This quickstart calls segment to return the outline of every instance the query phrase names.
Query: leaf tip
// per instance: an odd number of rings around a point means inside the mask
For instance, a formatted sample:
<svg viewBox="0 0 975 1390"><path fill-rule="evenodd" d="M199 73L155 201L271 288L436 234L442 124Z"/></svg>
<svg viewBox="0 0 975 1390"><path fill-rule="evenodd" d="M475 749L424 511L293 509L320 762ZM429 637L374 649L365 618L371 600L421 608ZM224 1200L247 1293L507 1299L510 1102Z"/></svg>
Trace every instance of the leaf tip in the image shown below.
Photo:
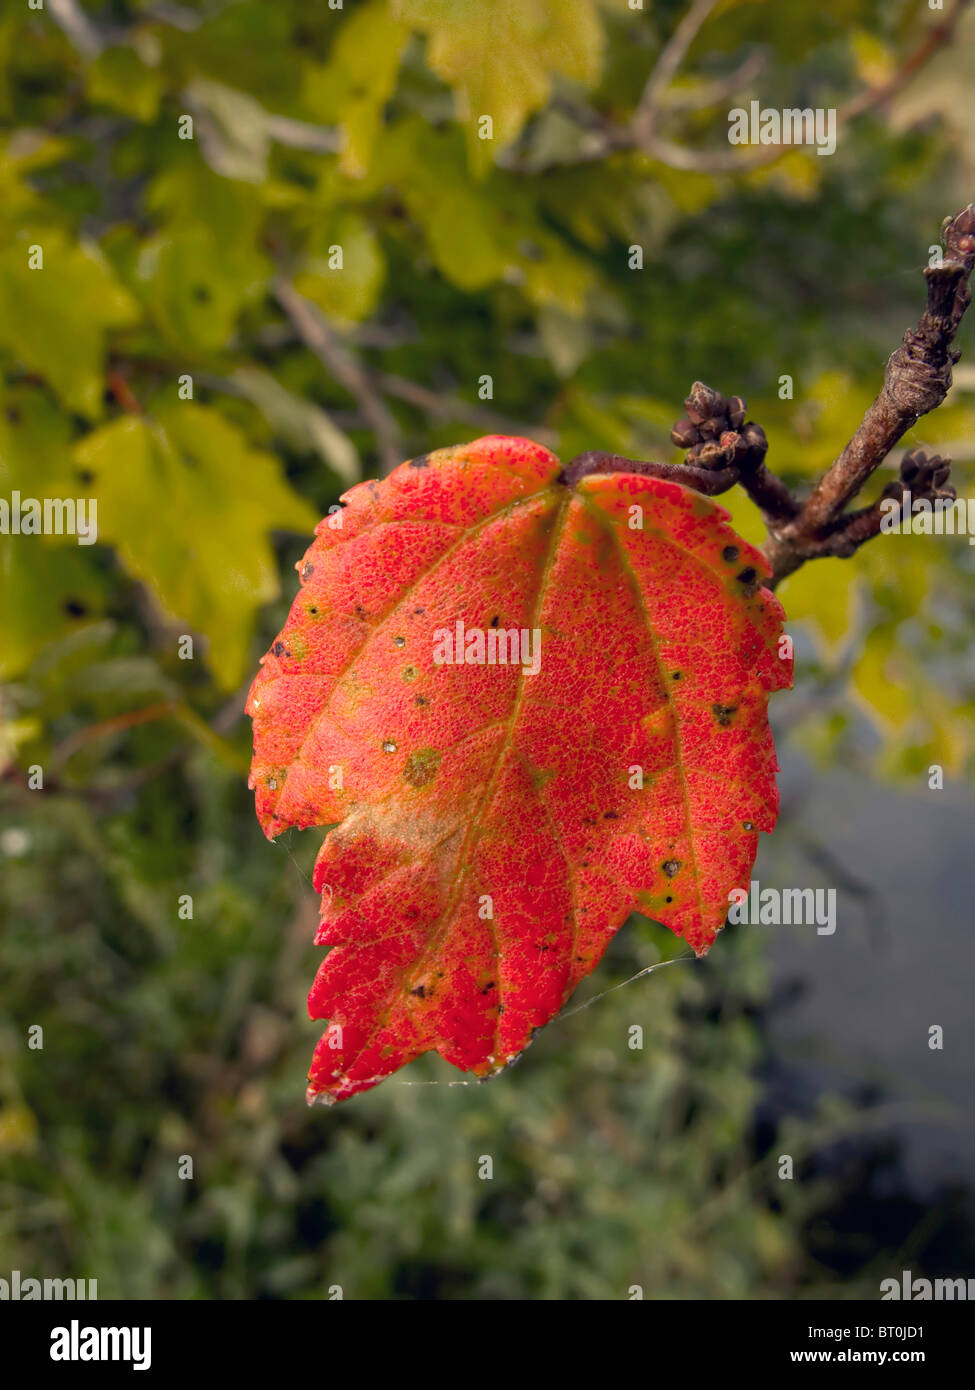
<svg viewBox="0 0 975 1390"><path fill-rule="evenodd" d="M329 1108L335 1105L337 1098L333 1095L326 1091L317 1090L313 1084L309 1084L306 1090L305 1096L306 1102L309 1107L313 1107L317 1104Z"/></svg>

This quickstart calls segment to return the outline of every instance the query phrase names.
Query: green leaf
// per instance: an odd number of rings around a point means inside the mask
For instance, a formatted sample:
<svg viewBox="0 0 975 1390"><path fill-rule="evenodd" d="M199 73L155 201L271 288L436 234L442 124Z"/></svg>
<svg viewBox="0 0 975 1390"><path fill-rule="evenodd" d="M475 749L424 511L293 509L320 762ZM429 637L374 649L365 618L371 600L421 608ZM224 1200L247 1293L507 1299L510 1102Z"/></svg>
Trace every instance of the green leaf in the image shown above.
<svg viewBox="0 0 975 1390"><path fill-rule="evenodd" d="M858 598L861 588L859 568L847 559L825 558L807 564L783 582L780 594L791 624L800 621L808 623L821 654L825 659L834 658L853 633L859 608Z"/></svg>
<svg viewBox="0 0 975 1390"><path fill-rule="evenodd" d="M257 184L265 180L271 141L268 131L268 112L252 97L220 83L199 79L188 85L185 91L186 100L194 114L195 131L205 158L212 169L223 177Z"/></svg>
<svg viewBox="0 0 975 1390"><path fill-rule="evenodd" d="M543 106L550 95L553 76L560 74L591 87L598 79L602 64L603 32L594 0L501 0L393 0L393 15L428 35L428 63L453 88L459 99L461 119L466 123L471 165L484 173L498 150L515 139L529 115ZM477 120L487 114L493 121L493 141L478 137Z"/></svg>
<svg viewBox="0 0 975 1390"><path fill-rule="evenodd" d="M365 175L376 139L382 129L384 108L395 90L403 49L409 35L408 29L391 16L385 0L358 5L346 18L330 50L328 63L324 66L310 64L305 67L302 91L304 105L312 117L319 121L341 123L346 140L339 163L345 176L358 178Z"/></svg>
<svg viewBox="0 0 975 1390"><path fill-rule="evenodd" d="M75 451L76 466L94 475L91 487L98 499L99 538L114 546L127 570L150 588L168 617L180 619L207 638L209 663L219 684L233 688L244 676L256 609L278 595L281 581L267 531L277 528L308 532L314 528L318 515L283 482L276 459L250 447L244 434L210 407L159 398L154 404L154 419L128 416L105 425L84 439Z"/></svg>
<svg viewBox="0 0 975 1390"><path fill-rule="evenodd" d="M86 73L87 96L94 104L108 106L144 123L150 123L156 118L164 85L162 74L144 63L133 47L119 46L106 49L89 66Z"/></svg>
<svg viewBox="0 0 975 1390"><path fill-rule="evenodd" d="M256 248L265 211L254 186L221 178L206 166L194 149L181 154L154 182L149 190L148 207L163 223L160 233L145 242L138 256L132 285L149 310L170 347L206 353L224 347L234 332L241 309L261 299L271 274L271 262Z"/></svg>
<svg viewBox="0 0 975 1390"><path fill-rule="evenodd" d="M47 645L92 622L103 611L108 585L88 549L73 544L53 547L36 535L3 536L0 542L0 679L6 680L24 673L35 657Z"/></svg>
<svg viewBox="0 0 975 1390"><path fill-rule="evenodd" d="M385 262L377 235L365 219L350 210L342 210L318 228L295 274L295 284L298 291L313 302L330 318L346 322L355 322L366 318L372 311L379 297L385 274ZM341 254L341 266L331 264Z"/></svg>
<svg viewBox="0 0 975 1390"><path fill-rule="evenodd" d="M138 316L137 307L96 248L88 243L72 244L62 233L50 230L39 241L25 234L0 248L0 345L13 361L42 376L70 408L87 417L99 417L103 410L105 339L109 330L131 324ZM43 252L43 269L29 269L29 246L40 246Z"/></svg>

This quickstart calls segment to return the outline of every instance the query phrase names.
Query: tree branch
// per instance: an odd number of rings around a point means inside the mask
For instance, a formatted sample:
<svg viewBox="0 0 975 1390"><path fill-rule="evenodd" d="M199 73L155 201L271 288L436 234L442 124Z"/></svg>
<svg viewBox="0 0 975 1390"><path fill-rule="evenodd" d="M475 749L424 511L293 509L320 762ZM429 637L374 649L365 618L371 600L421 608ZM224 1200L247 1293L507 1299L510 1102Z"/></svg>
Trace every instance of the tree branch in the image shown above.
<svg viewBox="0 0 975 1390"><path fill-rule="evenodd" d="M634 146L645 146L651 138L663 94L669 86L701 28L719 0L695 0L661 51L646 83L630 126L630 137Z"/></svg>
<svg viewBox="0 0 975 1390"><path fill-rule="evenodd" d="M461 421L496 433L525 435L548 447L555 443L555 432L522 422L514 421L493 411L451 395L446 395L395 374L379 371L369 373L386 394L393 396L433 416Z"/></svg>
<svg viewBox="0 0 975 1390"><path fill-rule="evenodd" d="M106 31L100 30L87 14L77 0L47 0L47 7L55 22L81 56L87 59L94 59L99 55L110 40Z"/></svg>
<svg viewBox="0 0 975 1390"><path fill-rule="evenodd" d="M968 283L975 264L975 208L974 204L942 224L945 252L939 265L926 268L927 302L916 329L906 331L902 344L889 358L883 387L850 442L804 501L794 497L785 484L766 467L767 440L762 427L745 419L746 406L741 397L727 397L697 381L685 402L687 413L672 429L672 442L687 450L684 464L637 461L595 450L576 456L564 469L560 480L570 486L592 473L631 472L677 482L713 497L739 483L761 510L769 534L763 550L772 572L768 586L772 588L810 559L849 556L880 532L892 498L905 507L909 498L950 502L956 495L948 483L950 461L912 449L901 458L899 478L889 483L876 503L848 513L844 509L915 421L941 405L951 385L951 369L961 355L953 341L972 296Z"/></svg>
<svg viewBox="0 0 975 1390"><path fill-rule="evenodd" d="M685 403L688 415L677 422L670 436L676 444L688 449L684 464L671 464L632 460L600 451L589 451L573 458L563 471L561 481L570 486L592 473L632 472L682 484L711 497L722 494L739 482L761 509L768 524L793 518L799 507L782 481L767 470L764 462L768 444L762 427L745 419L746 405L742 397L727 398L700 382L695 382Z"/></svg>
<svg viewBox="0 0 975 1390"><path fill-rule="evenodd" d="M852 438L822 478L794 518L781 527L773 524L764 550L772 566L775 584L807 560L826 554L849 554L880 528L873 529L872 508L843 516L843 510L906 432L943 402L951 383L951 370L961 353L952 345L963 315L972 298L968 283L975 263L975 206L970 206L943 224L942 237L946 249L940 265L926 268L927 302L916 329L909 329L886 365L884 384ZM909 452L901 462L901 483L911 484L916 495L942 496L948 472L942 459L924 460L924 456Z"/></svg>
<svg viewBox="0 0 975 1390"><path fill-rule="evenodd" d="M665 101L667 89L697 35L716 4L716 0L695 0L662 50L644 88L633 117L625 126L587 111L588 136L577 157L569 163L588 164L624 151L640 152L679 171L714 175L746 173L773 163L794 146L787 143L764 145L747 151L703 150L688 147L656 134L658 118L680 109L700 109L707 101ZM932 27L886 82L861 90L837 110L837 131L864 113L887 104L954 36L958 23L970 0L957 0L950 13ZM718 100L731 96L761 72L761 63L753 59L713 85ZM518 162L506 157L502 166L518 170ZM530 172L538 172L537 165L530 165Z"/></svg>
<svg viewBox="0 0 975 1390"><path fill-rule="evenodd" d="M387 474L402 462L406 456L400 437L398 424L370 379L369 373L341 344L319 310L301 295L289 281L279 278L273 282L272 291L303 343L319 360L332 377L353 396L375 437L382 473Z"/></svg>

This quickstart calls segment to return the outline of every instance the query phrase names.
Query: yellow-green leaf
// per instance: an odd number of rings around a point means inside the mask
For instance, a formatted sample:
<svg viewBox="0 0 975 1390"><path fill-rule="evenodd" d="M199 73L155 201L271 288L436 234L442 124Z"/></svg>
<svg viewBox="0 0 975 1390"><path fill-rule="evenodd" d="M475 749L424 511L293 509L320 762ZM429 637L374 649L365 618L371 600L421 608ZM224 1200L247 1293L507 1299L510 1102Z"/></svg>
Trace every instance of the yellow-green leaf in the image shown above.
<svg viewBox="0 0 975 1390"><path fill-rule="evenodd" d="M167 615L206 636L209 665L221 686L232 687L244 676L256 609L279 594L278 567L267 535L272 528L311 532L318 514L288 487L273 456L250 447L243 433L213 409L195 403L160 399L154 403L154 418L128 416L103 426L83 440L74 453L77 466L92 476L88 488L98 499L99 538L113 545L130 573L148 586Z"/></svg>

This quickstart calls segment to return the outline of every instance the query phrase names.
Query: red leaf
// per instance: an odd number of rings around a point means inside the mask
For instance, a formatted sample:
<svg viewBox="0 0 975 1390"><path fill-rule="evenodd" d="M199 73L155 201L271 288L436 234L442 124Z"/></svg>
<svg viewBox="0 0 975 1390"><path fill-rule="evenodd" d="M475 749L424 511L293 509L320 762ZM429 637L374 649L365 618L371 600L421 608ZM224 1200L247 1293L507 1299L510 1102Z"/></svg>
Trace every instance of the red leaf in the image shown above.
<svg viewBox="0 0 975 1390"><path fill-rule="evenodd" d="M482 1077L512 1061L598 963L612 936L633 909L664 923L703 955L726 918L731 888L747 885L760 830L772 830L777 813L776 758L766 716L768 693L791 683L791 657L779 657L782 609L758 580L769 573L761 556L732 532L723 509L680 485L631 474L589 476L570 489L559 481L559 459L531 441L497 436L411 460L383 481L356 485L323 523L299 568L303 587L250 692L255 748L251 779L261 825L271 839L288 826L332 825L318 856L314 882L324 896L318 942L330 948L309 996L311 1016L331 1022L315 1053L307 1097L332 1101L368 1089L428 1049ZM463 622L462 664L448 664L447 632L455 639ZM509 633L530 634L525 648L510 649Z"/></svg>

